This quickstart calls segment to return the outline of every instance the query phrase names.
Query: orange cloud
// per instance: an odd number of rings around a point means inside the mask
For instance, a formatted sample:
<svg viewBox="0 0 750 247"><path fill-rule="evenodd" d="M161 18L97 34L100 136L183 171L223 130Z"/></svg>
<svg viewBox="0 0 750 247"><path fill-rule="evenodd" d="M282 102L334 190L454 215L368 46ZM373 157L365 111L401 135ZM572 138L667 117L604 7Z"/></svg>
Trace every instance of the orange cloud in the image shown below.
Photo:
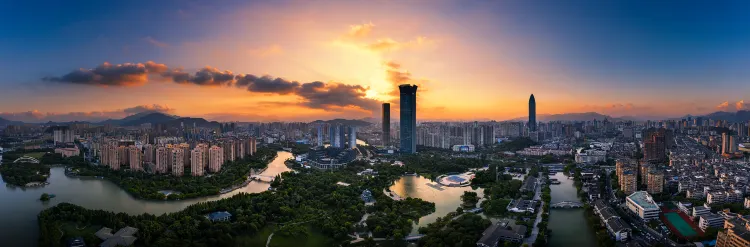
<svg viewBox="0 0 750 247"><path fill-rule="evenodd" d="M379 39L372 43L365 45L365 47L371 50L384 52L385 51L392 51L407 48L414 48L432 44L435 42L424 37L417 37L416 39L409 41L403 42L399 42L391 38L387 38Z"/></svg>
<svg viewBox="0 0 750 247"><path fill-rule="evenodd" d="M398 86L402 84L415 84L419 86L420 93L426 91L424 84L428 81L426 80L414 79L411 73L407 71L401 71L402 65L399 64L392 61L390 61L383 63L386 67L386 78L390 83L392 87L392 90L388 92L388 95L394 97L399 96L400 92L399 91Z"/></svg>
<svg viewBox="0 0 750 247"><path fill-rule="evenodd" d="M46 77L42 80L62 83L107 86L140 86L148 82L148 75L158 73L161 79L166 79L178 84L191 84L201 86L224 86L244 89L250 92L272 95L285 95L289 94L298 96L301 104L310 108L339 111L343 108L358 108L365 111L374 111L381 102L367 97L366 93L369 88L358 85L351 85L334 82L325 83L320 81L316 81L304 83L268 76L257 76L250 74L236 74L228 70L220 70L211 66L207 66L192 74L184 71L180 68L169 70L166 65L148 62L144 64L136 64L128 63L114 66L106 63L94 69L75 71L61 77Z"/></svg>
<svg viewBox="0 0 750 247"><path fill-rule="evenodd" d="M744 104L744 100L741 100L737 102L736 101L735 106L736 110L744 110L745 108Z"/></svg>
<svg viewBox="0 0 750 247"><path fill-rule="evenodd" d="M371 23L367 23L359 25L351 25L348 34L349 37L358 38L365 37L369 35L375 25L374 24L370 22Z"/></svg>
<svg viewBox="0 0 750 247"><path fill-rule="evenodd" d="M716 106L716 109L721 111L725 111L728 110L729 104L729 102L727 101L724 102Z"/></svg>

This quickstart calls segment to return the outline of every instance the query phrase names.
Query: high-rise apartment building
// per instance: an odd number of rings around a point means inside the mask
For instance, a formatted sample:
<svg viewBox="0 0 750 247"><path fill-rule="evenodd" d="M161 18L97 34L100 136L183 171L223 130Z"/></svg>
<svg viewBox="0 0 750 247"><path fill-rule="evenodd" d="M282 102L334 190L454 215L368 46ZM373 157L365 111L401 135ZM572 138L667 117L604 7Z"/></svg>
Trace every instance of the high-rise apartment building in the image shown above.
<svg viewBox="0 0 750 247"><path fill-rule="evenodd" d="M129 159L129 157L128 146L121 145L117 147L118 151L119 163L121 165L126 165L126 166L130 164Z"/></svg>
<svg viewBox="0 0 750 247"><path fill-rule="evenodd" d="M725 219L724 224L724 230L720 231L717 236L716 243L716 247L745 247L750 246L750 220L746 219L742 217L734 217L729 219Z"/></svg>
<svg viewBox="0 0 750 247"><path fill-rule="evenodd" d="M383 146L387 146L386 147L390 145L390 135L391 133L390 128L390 103L383 103L382 106L382 138Z"/></svg>
<svg viewBox="0 0 750 247"><path fill-rule="evenodd" d="M175 148L183 149L182 150L182 152L184 156L183 161L185 166L188 167L190 166L191 153L189 152L191 151L190 146L188 143L181 143L175 146Z"/></svg>
<svg viewBox="0 0 750 247"><path fill-rule="evenodd" d="M146 144L144 145L143 146L144 151L143 158L143 162L146 163L153 163L155 158L155 149L154 145L150 144Z"/></svg>
<svg viewBox="0 0 750 247"><path fill-rule="evenodd" d="M664 180L664 173L660 170L656 169L652 169L648 171L647 188L647 192L650 194L654 194L661 193L663 192Z"/></svg>
<svg viewBox="0 0 750 247"><path fill-rule="evenodd" d="M224 161L224 156L223 158L224 153L221 147L217 146L214 145L209 148L209 162L208 160L209 167L209 171L212 172L219 172Z"/></svg>
<svg viewBox="0 0 750 247"><path fill-rule="evenodd" d="M169 160L171 165L172 175L177 176L182 176L184 172L184 165L185 167L184 160L184 150L178 147L173 147L171 150L171 155L169 156Z"/></svg>
<svg viewBox="0 0 750 247"><path fill-rule="evenodd" d="M199 147L195 147L191 152L191 175L194 176L202 176L204 172L205 167L203 161L203 150Z"/></svg>
<svg viewBox="0 0 750 247"><path fill-rule="evenodd" d="M619 180L620 186L620 190L627 194L630 194L636 191L637 191L637 170L631 169L627 169L623 171L622 176L618 178Z"/></svg>
<svg viewBox="0 0 750 247"><path fill-rule="evenodd" d="M141 171L143 170L142 161L143 155L141 151L138 147L132 145L128 147L129 159L129 164L130 170L135 171Z"/></svg>
<svg viewBox="0 0 750 247"><path fill-rule="evenodd" d="M156 148L155 157L155 173L159 173L162 174L167 172L168 168L167 169L169 162L170 151L167 147L161 146Z"/></svg>
<svg viewBox="0 0 750 247"><path fill-rule="evenodd" d="M531 94L528 105L529 105L529 116L528 128L530 132L533 132L537 130L536 113L536 104L535 99L533 94Z"/></svg>
<svg viewBox="0 0 750 247"><path fill-rule="evenodd" d="M647 131L644 140L644 149L643 147L644 160L651 162L658 162L665 161L667 152L666 153L667 143L667 130L663 129L659 129L657 130L651 130Z"/></svg>
<svg viewBox="0 0 750 247"><path fill-rule="evenodd" d="M116 145L106 144L102 146L100 161L104 165L109 166L111 170L120 170L120 155L127 155L127 153L119 153L120 149Z"/></svg>
<svg viewBox="0 0 750 247"><path fill-rule="evenodd" d="M67 126L58 126L53 128L53 142L54 140L55 144L70 143L74 142L74 135L72 130Z"/></svg>
<svg viewBox="0 0 750 247"><path fill-rule="evenodd" d="M399 86L400 96L400 153L416 153L416 145L417 141L416 134L417 129L416 124L416 95L418 86L416 85L403 84Z"/></svg>
<svg viewBox="0 0 750 247"><path fill-rule="evenodd" d="M232 140L226 140L222 142L218 145L222 148L223 154L224 162L231 162L235 160L234 149L234 141Z"/></svg>
<svg viewBox="0 0 750 247"><path fill-rule="evenodd" d="M735 139L735 137L726 133L722 133L722 154L732 154L737 151L736 150L737 145Z"/></svg>

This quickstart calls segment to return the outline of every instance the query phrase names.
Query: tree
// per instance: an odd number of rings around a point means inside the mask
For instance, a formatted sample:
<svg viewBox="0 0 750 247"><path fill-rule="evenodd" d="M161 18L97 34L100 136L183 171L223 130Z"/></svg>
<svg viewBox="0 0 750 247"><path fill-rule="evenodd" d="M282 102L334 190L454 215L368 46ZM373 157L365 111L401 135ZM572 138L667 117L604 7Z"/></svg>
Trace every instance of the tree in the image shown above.
<svg viewBox="0 0 750 247"><path fill-rule="evenodd" d="M461 199L462 201L464 206L469 207L474 207L478 201L479 199L478 195L476 192L470 191L466 191L461 195Z"/></svg>
<svg viewBox="0 0 750 247"><path fill-rule="evenodd" d="M40 198L41 201L49 201L50 199L51 198L49 194L45 193L43 193Z"/></svg>

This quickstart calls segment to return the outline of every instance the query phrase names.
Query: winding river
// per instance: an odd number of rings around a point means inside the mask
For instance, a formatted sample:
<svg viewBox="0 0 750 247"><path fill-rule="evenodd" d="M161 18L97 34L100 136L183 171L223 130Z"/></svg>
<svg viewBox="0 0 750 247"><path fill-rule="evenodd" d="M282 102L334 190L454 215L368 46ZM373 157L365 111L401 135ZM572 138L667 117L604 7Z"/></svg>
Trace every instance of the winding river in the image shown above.
<svg viewBox="0 0 750 247"><path fill-rule="evenodd" d="M268 189L269 184L253 181L246 186L225 194L213 196L176 201L156 201L136 199L114 184L106 180L70 178L64 175L64 167L53 167L48 181L50 184L44 187L32 188L21 188L6 186L0 186L0 211L2 215L0 219L0 236L3 246L36 246L38 238L37 214L41 211L62 202L73 203L91 209L96 209L133 214L160 214L174 212L184 209L188 206L199 202L212 201L233 196L241 192L250 193L258 193ZM278 152L277 158L272 161L261 175L268 176L274 176L289 170L283 162L293 156L288 152ZM43 192L57 195L49 202L42 202L38 199Z"/></svg>

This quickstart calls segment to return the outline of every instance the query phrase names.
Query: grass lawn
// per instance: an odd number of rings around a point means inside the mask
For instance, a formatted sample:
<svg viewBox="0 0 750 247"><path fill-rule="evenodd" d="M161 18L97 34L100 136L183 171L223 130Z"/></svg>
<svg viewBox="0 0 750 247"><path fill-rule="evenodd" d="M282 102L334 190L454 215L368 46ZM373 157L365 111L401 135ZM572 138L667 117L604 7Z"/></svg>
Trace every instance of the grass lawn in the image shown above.
<svg viewBox="0 0 750 247"><path fill-rule="evenodd" d="M274 234L270 244L271 247L296 247L300 246L319 247L337 246L337 243L332 239L326 236L309 226L307 226L311 236L304 237L296 236L286 237L279 234ZM239 236L235 238L236 246L265 246L269 235L273 232L273 227L266 227L258 233L251 236Z"/></svg>
<svg viewBox="0 0 750 247"><path fill-rule="evenodd" d="M95 225L87 225L89 226L79 225L74 222L67 222L62 224L60 228L61 228L66 235L71 236L79 236L94 235L100 228L101 230L101 226Z"/></svg>
<svg viewBox="0 0 750 247"><path fill-rule="evenodd" d="M27 156L32 157L38 160L42 158L42 156L46 153L42 152L34 152L30 153L25 153L24 156Z"/></svg>

